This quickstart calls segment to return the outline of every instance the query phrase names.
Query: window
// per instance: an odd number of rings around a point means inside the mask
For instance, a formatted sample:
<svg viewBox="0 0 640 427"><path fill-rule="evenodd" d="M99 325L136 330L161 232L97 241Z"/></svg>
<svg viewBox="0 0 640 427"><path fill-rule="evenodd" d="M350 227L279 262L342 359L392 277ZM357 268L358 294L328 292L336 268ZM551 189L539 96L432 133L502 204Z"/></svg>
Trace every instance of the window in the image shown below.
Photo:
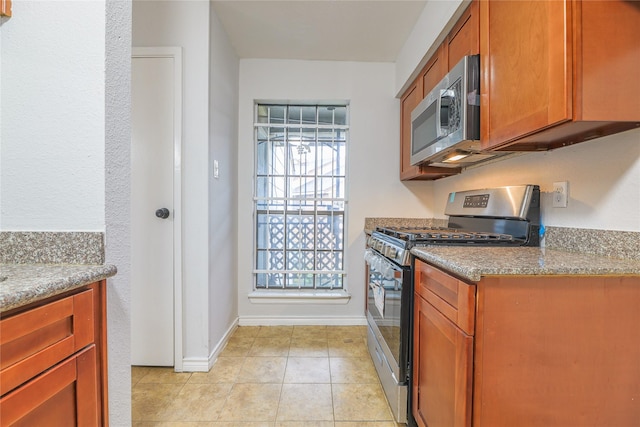
<svg viewBox="0 0 640 427"><path fill-rule="evenodd" d="M257 104L255 111L255 223L256 251L255 288L294 290L342 289L344 276L344 245L346 205L346 150L348 127L346 105L283 105Z"/></svg>

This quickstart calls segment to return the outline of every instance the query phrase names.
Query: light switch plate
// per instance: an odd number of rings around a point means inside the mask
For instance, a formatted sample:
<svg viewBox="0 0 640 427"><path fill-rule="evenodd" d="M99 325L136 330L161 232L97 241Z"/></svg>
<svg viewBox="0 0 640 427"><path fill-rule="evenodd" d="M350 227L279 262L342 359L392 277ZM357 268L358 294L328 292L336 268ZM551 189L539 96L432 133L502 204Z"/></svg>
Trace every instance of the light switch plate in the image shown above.
<svg viewBox="0 0 640 427"><path fill-rule="evenodd" d="M213 163L213 178L219 178L219 167L218 160L214 160Z"/></svg>
<svg viewBox="0 0 640 427"><path fill-rule="evenodd" d="M552 202L553 207L566 208L568 204L568 184L567 180L562 182L554 182L553 185L553 204Z"/></svg>

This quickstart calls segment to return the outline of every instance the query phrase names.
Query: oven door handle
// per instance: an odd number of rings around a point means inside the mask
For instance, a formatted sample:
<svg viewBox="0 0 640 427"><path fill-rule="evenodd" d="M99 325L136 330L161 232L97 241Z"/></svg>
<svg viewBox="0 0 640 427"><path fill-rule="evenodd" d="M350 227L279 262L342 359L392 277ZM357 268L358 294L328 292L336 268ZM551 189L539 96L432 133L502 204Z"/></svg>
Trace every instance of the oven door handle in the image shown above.
<svg viewBox="0 0 640 427"><path fill-rule="evenodd" d="M390 262L385 258L381 256L379 257L380 263L380 270L379 270L383 277L388 280L394 279L395 275L395 269L392 263Z"/></svg>
<svg viewBox="0 0 640 427"><path fill-rule="evenodd" d="M366 263L371 271L379 271L380 269L380 262L379 255L374 252L373 250L369 249L368 248L365 252L364 258Z"/></svg>
<svg viewBox="0 0 640 427"><path fill-rule="evenodd" d="M364 258L366 263L371 271L376 271L382 275L385 279L390 280L394 279L396 276L396 270L397 270L393 264L383 256L369 248L365 250Z"/></svg>

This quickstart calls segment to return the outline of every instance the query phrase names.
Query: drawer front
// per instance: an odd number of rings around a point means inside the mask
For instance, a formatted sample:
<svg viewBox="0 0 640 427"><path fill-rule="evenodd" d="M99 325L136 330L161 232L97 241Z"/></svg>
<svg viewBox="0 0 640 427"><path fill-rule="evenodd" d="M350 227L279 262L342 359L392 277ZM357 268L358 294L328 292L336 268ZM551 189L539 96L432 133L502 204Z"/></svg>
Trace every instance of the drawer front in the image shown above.
<svg viewBox="0 0 640 427"><path fill-rule="evenodd" d="M4 319L0 320L0 395L3 395L18 386L88 345L94 341L93 290L91 289L82 292L15 315Z"/></svg>
<svg viewBox="0 0 640 427"><path fill-rule="evenodd" d="M416 260L415 265L415 292L423 298L466 333L470 335L474 335L475 323L475 298L476 286L464 282L420 260Z"/></svg>

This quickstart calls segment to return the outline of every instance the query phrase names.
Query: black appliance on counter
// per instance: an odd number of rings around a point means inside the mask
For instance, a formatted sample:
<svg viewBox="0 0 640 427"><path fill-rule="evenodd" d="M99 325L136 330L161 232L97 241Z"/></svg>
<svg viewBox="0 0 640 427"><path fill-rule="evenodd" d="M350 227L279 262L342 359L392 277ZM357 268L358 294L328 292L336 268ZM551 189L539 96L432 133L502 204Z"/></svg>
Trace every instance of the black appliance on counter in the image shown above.
<svg viewBox="0 0 640 427"><path fill-rule="evenodd" d="M411 413L411 378L413 283L413 271L410 251L413 247L435 245L512 246L539 246L540 212L540 191L538 185L522 185L449 193L444 213L449 216L447 227L428 228L396 227L378 227L367 240L365 259L367 266L368 294L367 302L368 348L375 365L385 393L397 422L405 422L410 426L416 425Z"/></svg>

